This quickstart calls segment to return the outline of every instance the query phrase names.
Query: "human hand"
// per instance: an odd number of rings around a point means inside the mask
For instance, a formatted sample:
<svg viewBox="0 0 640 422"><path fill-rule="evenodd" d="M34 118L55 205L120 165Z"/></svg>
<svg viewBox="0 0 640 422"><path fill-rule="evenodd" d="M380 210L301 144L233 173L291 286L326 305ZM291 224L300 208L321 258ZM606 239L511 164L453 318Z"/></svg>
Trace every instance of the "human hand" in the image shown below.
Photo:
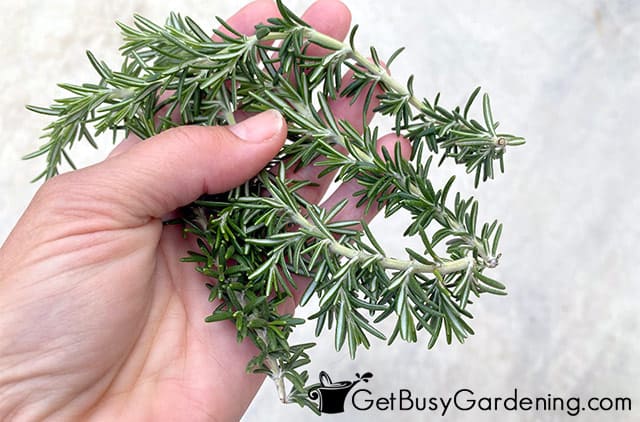
<svg viewBox="0 0 640 422"><path fill-rule="evenodd" d="M56 177L44 184L0 250L0 419L34 419L181 420L238 420L262 383L264 376L245 373L246 364L257 351L250 342L237 343L233 323L204 324L203 319L212 310L204 278L189 265L178 262L193 246L177 226L162 226L161 217L207 193L223 192L253 177L277 154L286 136L285 123L276 112L266 112L232 127L183 127L169 130L144 143L133 137L126 140L102 163ZM302 17L319 30L339 39L345 37L351 21L347 8L336 0L319 0ZM231 25L249 35L256 23L278 14L271 0L256 0L228 20ZM300 192L308 201L319 202L332 178L318 178L319 168L311 166L299 170L289 177L317 182ZM349 107L349 98L332 102L335 115L361 126L361 102ZM324 204L330 207L359 189L354 183L343 184ZM353 201L336 217L340 219L371 219ZM398 138L389 134L379 142L390 150ZM309 54L323 54L319 48Z"/></svg>

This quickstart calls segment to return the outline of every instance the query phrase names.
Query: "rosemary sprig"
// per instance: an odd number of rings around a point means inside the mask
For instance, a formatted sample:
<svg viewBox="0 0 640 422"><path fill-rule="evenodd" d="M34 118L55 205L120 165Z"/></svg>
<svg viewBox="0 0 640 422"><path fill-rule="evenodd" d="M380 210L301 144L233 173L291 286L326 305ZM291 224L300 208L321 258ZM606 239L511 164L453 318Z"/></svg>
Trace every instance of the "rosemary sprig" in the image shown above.
<svg viewBox="0 0 640 422"><path fill-rule="evenodd" d="M475 184L493 177L495 161L503 172L506 148L524 143L522 138L498 132L486 93L482 98L483 124L468 116L480 89L474 90L465 106L448 110L440 106L439 95L432 101L415 96L412 76L405 84L392 79L386 69L403 49L397 50L383 65L375 48L370 48L371 61L355 48L356 26L345 43L315 31L278 0L281 16L257 26L255 36L241 35L219 18L230 35L214 30L219 39L214 41L192 20L173 13L163 27L137 15L133 26L122 25L124 62L118 71L88 53L89 60L101 79L97 84L59 85L72 94L47 108L29 106L30 110L56 117L44 130L48 142L26 158L46 155L47 168L38 178L54 177L63 158L73 165L67 150L83 139L96 146L94 137L110 129L115 137L132 132L144 139L181 124L223 125L233 123L235 111L254 112L275 108L288 120L288 141L273 164L277 171L265 169L255 179L224 194L204 197L184 210L184 231L198 238L198 249L182 260L196 263L196 269L215 280L210 286L210 300L221 300L206 321L231 320L236 326L239 340L249 337L261 352L247 364L250 371L266 374L274 380L280 399L318 410L307 394L308 373L301 368L309 362L310 343L292 345L287 341L294 328L306 321L278 310L297 288L294 275L311 279L301 299L302 306L317 294L320 308L310 317L316 321L316 335L333 328L337 350L346 344L352 357L359 346L369 347L369 335L392 342L399 336L406 341L417 341L419 331L425 331L431 348L443 332L447 342L464 340L472 332L468 304L482 293L504 294L504 286L483 273L499 263L498 245L503 227L497 222L478 224L478 201L450 195L453 177L442 187L434 187L429 177L431 163L438 154L440 163L448 157L475 174ZM337 171L336 182L357 181L362 188L356 195L359 206L383 208L386 217L404 208L412 217L404 235L420 237L424 250L407 249L407 258L389 257L364 221L334 221L346 200L327 210L305 200L297 191L309 183L286 179L286 169L314 164L323 167L322 175ZM366 113L381 88L376 111L394 119L394 131L412 141L411 159L403 158L399 149L377 153L378 128L366 126ZM334 116L327 100L341 97L364 98L362 132ZM397 321L388 337L374 326L390 316ZM325 57L306 55L309 45L319 45L330 51ZM349 69L353 75L344 86L343 77Z"/></svg>

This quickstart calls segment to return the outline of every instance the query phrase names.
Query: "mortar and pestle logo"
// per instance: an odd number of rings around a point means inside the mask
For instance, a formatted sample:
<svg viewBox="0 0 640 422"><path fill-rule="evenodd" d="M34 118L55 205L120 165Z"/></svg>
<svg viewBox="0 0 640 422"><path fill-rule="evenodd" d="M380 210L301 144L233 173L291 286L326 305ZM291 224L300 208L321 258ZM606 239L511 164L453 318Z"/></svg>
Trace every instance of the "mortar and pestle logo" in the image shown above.
<svg viewBox="0 0 640 422"><path fill-rule="evenodd" d="M344 412L344 403L349 392L355 385L361 381L368 382L374 375L369 372L362 374L356 373L357 380L351 381L341 381L334 383L325 371L321 371L319 375L320 384L314 386L309 390L308 395L313 401L319 398L319 411L322 413L332 414Z"/></svg>

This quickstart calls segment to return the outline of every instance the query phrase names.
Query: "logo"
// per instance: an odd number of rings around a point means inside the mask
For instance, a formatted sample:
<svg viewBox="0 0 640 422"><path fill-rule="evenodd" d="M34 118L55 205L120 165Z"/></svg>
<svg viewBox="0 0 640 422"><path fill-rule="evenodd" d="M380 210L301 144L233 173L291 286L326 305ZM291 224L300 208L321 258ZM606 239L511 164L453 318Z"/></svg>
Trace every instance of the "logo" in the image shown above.
<svg viewBox="0 0 640 422"><path fill-rule="evenodd" d="M325 371L321 371L319 375L320 384L312 387L309 391L308 396L313 400L319 399L319 412L329 414L344 413L344 404L347 396L352 388L361 381L368 382L373 376L372 372L367 372L361 375L356 373L356 380L350 381L340 381L334 383Z"/></svg>

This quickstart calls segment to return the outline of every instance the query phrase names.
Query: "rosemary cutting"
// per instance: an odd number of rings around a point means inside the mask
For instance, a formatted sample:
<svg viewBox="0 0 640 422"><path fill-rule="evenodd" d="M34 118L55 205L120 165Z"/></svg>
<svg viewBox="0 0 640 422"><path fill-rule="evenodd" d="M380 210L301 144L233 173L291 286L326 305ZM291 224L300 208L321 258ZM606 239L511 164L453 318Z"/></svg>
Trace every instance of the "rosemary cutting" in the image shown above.
<svg viewBox="0 0 640 422"><path fill-rule="evenodd" d="M433 161L453 160L475 176L475 184L493 178L496 166L504 172L504 155L507 148L525 143L522 138L498 132L487 94L482 95L483 118L479 122L468 115L481 89L474 90L464 107L442 108L438 94L432 102L415 95L412 76L405 84L391 78L387 69L402 50L397 50L383 65L375 48L370 48L370 60L355 47L356 25L345 43L318 32L278 1L281 16L256 26L255 36L243 35L218 18L228 33L215 30L215 41L192 20L172 13L164 26L137 15L132 26L119 23L124 39L121 70L115 70L88 52L88 56L100 79L98 83L60 84L71 95L46 108L29 106L32 111L55 117L45 129L46 143L26 158L46 156L47 168L37 179L54 177L63 159L74 167L68 152L75 142L84 140L97 148L95 137L111 129L115 138L132 133L145 140L169 128L185 124L224 125L235 123L235 112L253 113L276 108L288 122L288 140L271 165L252 180L223 194L205 196L184 209L180 220L186 235L197 237L198 248L182 260L194 263L196 270L211 278L209 300L217 304L206 322L229 320L236 325L238 340L250 339L260 351L248 364L248 371L267 374L275 383L281 401L306 406L317 412L317 405L309 398L308 373L304 369L312 343L289 344L293 329L307 321L279 311L297 288L295 275L311 279L301 299L301 306L317 295L320 307L309 319L316 321L316 336L326 329L334 330L336 350L347 347L352 358L359 346L369 347L370 335L393 343L397 338L414 343L421 331L431 348L442 335L449 344L454 337L461 342L472 333L468 305L482 293L505 294L505 286L484 273L499 264L498 244L503 227L498 222L478 223L478 202L452 193L453 177L442 187L433 186L429 176ZM406 257L390 257L364 221L338 221L334 218L346 204L346 200L327 210L305 200L298 192L311 182L287 179L285 170L310 165L322 166L321 176L336 172L335 182L357 181L361 188L355 195L359 207L380 207L386 217L405 209L411 217L403 236L418 236L423 246L422 250L406 249ZM380 101L375 111L394 120L394 131L411 142L411 158L403 158L398 144L394 151L377 152L378 129L366 124L366 113L374 100ZM335 117L328 102L339 97L363 98L363 131ZM396 320L392 333L384 334L375 325L388 318ZM319 58L305 53L312 44L330 51ZM342 80L349 70L353 77Z"/></svg>

